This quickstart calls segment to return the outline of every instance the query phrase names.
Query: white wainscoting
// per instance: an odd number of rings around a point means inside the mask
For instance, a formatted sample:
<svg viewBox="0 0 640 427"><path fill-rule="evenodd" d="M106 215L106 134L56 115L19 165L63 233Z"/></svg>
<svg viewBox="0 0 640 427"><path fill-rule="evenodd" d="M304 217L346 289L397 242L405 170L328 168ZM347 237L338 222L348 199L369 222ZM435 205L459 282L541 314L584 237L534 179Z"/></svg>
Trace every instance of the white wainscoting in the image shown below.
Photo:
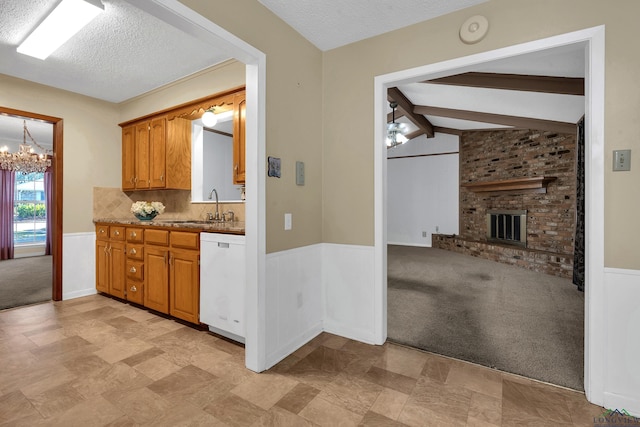
<svg viewBox="0 0 640 427"><path fill-rule="evenodd" d="M277 363L322 332L323 323L322 286L322 245L311 245L303 247L270 254L266 255L266 352L267 356L266 363L267 369Z"/></svg>
<svg viewBox="0 0 640 427"><path fill-rule="evenodd" d="M95 232L88 232L86 233L63 233L62 286L63 300L71 299L94 294L96 293L95 284Z"/></svg>
<svg viewBox="0 0 640 427"><path fill-rule="evenodd" d="M324 330L331 333L352 339L372 344L376 343L375 311L374 262L374 246L368 246L333 244L323 244L323 258L322 275L324 293Z"/></svg>
<svg viewBox="0 0 640 427"><path fill-rule="evenodd" d="M604 305L606 324L606 342L602 343L604 347L606 372L604 376L605 380L604 406L610 409L625 409L630 413L636 416L640 416L640 270L633 270L605 268L605 298Z"/></svg>

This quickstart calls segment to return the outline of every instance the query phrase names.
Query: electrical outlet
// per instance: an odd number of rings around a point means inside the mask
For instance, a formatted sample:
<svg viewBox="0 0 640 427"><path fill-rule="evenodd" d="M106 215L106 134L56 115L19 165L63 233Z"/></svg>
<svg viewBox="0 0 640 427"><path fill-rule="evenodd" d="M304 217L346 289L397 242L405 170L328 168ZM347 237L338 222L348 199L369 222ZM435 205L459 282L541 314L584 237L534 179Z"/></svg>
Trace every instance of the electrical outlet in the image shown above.
<svg viewBox="0 0 640 427"><path fill-rule="evenodd" d="M436 233L439 233L439 226L436 226L435 229Z"/></svg>
<svg viewBox="0 0 640 427"><path fill-rule="evenodd" d="M284 216L284 230L291 230L292 228L292 214L290 213L285 213Z"/></svg>
<svg viewBox="0 0 640 427"><path fill-rule="evenodd" d="M426 231L422 231L422 237L425 238L427 237L427 233Z"/></svg>
<svg viewBox="0 0 640 427"><path fill-rule="evenodd" d="M301 292L298 292L297 295L297 307L300 308L303 306L303 296Z"/></svg>

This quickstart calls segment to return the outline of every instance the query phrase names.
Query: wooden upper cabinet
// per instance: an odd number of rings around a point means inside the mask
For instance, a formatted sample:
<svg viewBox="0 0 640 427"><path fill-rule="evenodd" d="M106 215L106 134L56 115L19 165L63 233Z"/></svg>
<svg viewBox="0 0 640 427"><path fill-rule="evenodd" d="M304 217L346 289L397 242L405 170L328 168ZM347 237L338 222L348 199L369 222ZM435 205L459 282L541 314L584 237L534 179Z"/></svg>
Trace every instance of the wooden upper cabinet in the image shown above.
<svg viewBox="0 0 640 427"><path fill-rule="evenodd" d="M191 150L192 146L191 141L191 120L177 117L167 121L166 165L167 172L166 181L166 188L189 190L191 189Z"/></svg>
<svg viewBox="0 0 640 427"><path fill-rule="evenodd" d="M245 128L246 96L244 87L238 87L218 94L203 98L119 124L122 128L122 190L170 189L191 190L191 147L192 121L200 118L205 111L212 108L221 113L233 109L234 114L233 135L233 183L242 185L245 181Z"/></svg>
<svg viewBox="0 0 640 427"><path fill-rule="evenodd" d="M246 110L246 92L242 91L234 96L234 121L233 144L233 160L234 164L233 169L233 184L245 184L245 156L246 138L245 134Z"/></svg>
<svg viewBox="0 0 640 427"><path fill-rule="evenodd" d="M166 120L163 116L162 118L153 119L149 123L149 188L166 188L166 145L167 141Z"/></svg>
<svg viewBox="0 0 640 427"><path fill-rule="evenodd" d="M135 165L136 175L134 180L136 189L146 189L150 188L150 175L149 158L150 148L149 125L149 121L136 125L135 130Z"/></svg>
<svg viewBox="0 0 640 427"><path fill-rule="evenodd" d="M135 161L136 157L135 152L135 125L127 126L122 129L122 190L135 190Z"/></svg>

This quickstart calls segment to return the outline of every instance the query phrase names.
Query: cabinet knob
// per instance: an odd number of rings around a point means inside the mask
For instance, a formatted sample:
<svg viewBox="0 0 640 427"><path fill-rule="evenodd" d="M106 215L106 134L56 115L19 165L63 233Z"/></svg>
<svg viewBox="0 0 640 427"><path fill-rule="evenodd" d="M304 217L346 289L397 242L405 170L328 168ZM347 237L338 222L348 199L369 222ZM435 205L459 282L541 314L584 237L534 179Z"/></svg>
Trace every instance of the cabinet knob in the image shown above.
<svg viewBox="0 0 640 427"><path fill-rule="evenodd" d="M132 287L131 285L130 291L135 292L137 291L137 288L134 284Z"/></svg>
<svg viewBox="0 0 640 427"><path fill-rule="evenodd" d="M133 231L130 233L130 237L133 238L137 237L137 233L134 231Z"/></svg>
<svg viewBox="0 0 640 427"><path fill-rule="evenodd" d="M115 236L119 236L120 232L119 234L119 231L116 230L114 233Z"/></svg>
<svg viewBox="0 0 640 427"><path fill-rule="evenodd" d="M130 254L135 255L137 252L135 248L133 248L130 250Z"/></svg>
<svg viewBox="0 0 640 427"><path fill-rule="evenodd" d="M130 272L132 273L136 273L137 271L135 267L131 267Z"/></svg>
<svg viewBox="0 0 640 427"><path fill-rule="evenodd" d="M99 231L102 235L103 233L104 235L105 231L104 229L100 229Z"/></svg>

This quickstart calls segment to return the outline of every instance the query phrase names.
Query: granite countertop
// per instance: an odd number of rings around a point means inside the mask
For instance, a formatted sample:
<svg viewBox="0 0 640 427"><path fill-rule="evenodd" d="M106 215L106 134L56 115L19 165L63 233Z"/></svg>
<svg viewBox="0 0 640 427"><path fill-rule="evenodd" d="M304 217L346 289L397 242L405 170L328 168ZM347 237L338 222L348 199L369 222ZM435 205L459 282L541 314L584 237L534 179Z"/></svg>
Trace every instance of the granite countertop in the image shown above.
<svg viewBox="0 0 640 427"><path fill-rule="evenodd" d="M198 220L170 219L166 219L147 221L141 221L134 218L121 218L117 219L111 218L107 219L103 218L96 218L92 221L95 223L114 224L140 226L147 226L173 228L189 229L215 233L238 234L245 235L245 223L240 221L228 222L217 222Z"/></svg>

